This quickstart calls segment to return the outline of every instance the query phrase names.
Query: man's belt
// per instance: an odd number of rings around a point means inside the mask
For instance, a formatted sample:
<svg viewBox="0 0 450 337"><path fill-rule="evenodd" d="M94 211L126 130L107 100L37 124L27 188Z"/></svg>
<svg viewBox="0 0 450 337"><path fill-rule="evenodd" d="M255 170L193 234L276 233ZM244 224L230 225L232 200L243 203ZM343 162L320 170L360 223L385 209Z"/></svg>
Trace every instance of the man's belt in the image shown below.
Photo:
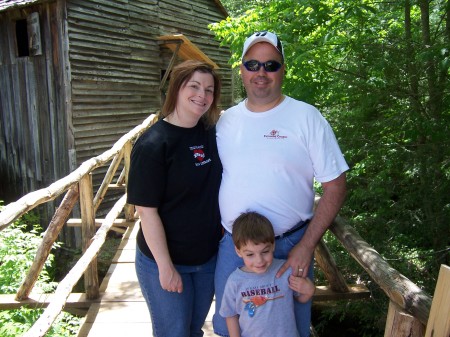
<svg viewBox="0 0 450 337"><path fill-rule="evenodd" d="M309 220L301 221L292 228L284 233L277 236L275 236L275 240L280 239L284 237L287 237L305 227L309 224L310 220L311 219L307 219Z"/></svg>

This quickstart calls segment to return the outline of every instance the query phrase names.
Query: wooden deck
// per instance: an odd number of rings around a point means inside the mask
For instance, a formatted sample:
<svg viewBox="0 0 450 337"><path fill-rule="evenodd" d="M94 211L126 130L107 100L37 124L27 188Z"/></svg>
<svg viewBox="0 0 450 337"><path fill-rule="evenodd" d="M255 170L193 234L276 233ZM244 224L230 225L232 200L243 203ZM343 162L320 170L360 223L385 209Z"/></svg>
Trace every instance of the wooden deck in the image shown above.
<svg viewBox="0 0 450 337"><path fill-rule="evenodd" d="M152 329L150 317L145 301L141 293L137 279L134 264L135 258L136 236L138 229L138 224L128 229L105 277L101 285L100 290L102 296L100 302L91 305L84 322L78 334L78 337L121 337L125 336L142 337L148 337L152 336ZM205 337L211 337L216 336L212 331L212 326L211 322L213 310L213 305L204 326Z"/></svg>

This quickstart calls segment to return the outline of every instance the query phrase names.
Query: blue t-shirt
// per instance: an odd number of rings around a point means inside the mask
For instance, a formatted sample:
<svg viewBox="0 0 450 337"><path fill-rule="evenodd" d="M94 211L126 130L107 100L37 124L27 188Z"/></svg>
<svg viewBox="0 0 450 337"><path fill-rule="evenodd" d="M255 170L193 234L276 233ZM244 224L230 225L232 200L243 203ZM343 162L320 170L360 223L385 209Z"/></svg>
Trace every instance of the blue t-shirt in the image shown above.
<svg viewBox="0 0 450 337"><path fill-rule="evenodd" d="M294 309L294 292L289 287L288 279L291 274L291 269L287 270L279 279L275 277L276 273L286 260L274 259L267 272L263 274L245 272L238 268L229 277L227 281L219 314L225 318L239 315L239 322L242 337L298 337Z"/></svg>

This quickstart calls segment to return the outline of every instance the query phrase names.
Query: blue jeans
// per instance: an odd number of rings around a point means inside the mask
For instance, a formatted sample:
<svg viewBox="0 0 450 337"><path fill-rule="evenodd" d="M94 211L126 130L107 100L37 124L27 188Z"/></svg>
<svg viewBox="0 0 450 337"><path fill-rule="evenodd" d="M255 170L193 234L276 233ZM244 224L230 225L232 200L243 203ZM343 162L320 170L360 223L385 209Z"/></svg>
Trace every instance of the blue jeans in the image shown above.
<svg viewBox="0 0 450 337"><path fill-rule="evenodd" d="M224 236L220 242L215 275L216 304L215 311L213 318L213 326L215 334L226 337L229 336L225 319L219 313L222 298L226 282L229 275L237 268L243 266L243 260L236 254L231 234L226 231ZM312 299L308 302L303 304L295 301L295 313L297 328L301 337L310 337L310 331L311 315ZM275 247L274 257L280 259L287 259L288 254L293 247L298 243L304 234L307 227L306 227L290 235L276 240ZM309 269L308 275L313 281L313 261Z"/></svg>
<svg viewBox="0 0 450 337"><path fill-rule="evenodd" d="M202 326L211 307L214 294L214 275L216 263L216 256L203 265L194 266L174 265L181 276L183 284L183 291L181 294L173 292L173 293L163 290L160 284L158 268L156 262L143 254L137 246L135 267L142 293L148 306L152 322L153 332L153 336L158 337L199 337L203 336Z"/></svg>

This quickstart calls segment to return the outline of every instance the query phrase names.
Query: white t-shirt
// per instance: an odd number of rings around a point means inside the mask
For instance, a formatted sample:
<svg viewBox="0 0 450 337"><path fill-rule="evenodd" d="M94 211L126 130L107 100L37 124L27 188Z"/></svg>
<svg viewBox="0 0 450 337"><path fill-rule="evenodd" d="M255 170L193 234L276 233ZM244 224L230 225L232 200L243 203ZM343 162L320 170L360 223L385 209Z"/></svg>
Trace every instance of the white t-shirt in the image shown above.
<svg viewBox="0 0 450 337"><path fill-rule="evenodd" d="M300 221L312 218L314 198L313 181L327 182L336 178L349 168L342 154L331 127L316 108L308 104L286 96L282 103L269 111L255 113L248 110L244 101L224 112L217 125L217 140L219 153L223 167L222 181L219 196L222 224L227 231L232 232L232 223L242 212L255 211L264 215L272 222L276 235L284 233Z"/></svg>

